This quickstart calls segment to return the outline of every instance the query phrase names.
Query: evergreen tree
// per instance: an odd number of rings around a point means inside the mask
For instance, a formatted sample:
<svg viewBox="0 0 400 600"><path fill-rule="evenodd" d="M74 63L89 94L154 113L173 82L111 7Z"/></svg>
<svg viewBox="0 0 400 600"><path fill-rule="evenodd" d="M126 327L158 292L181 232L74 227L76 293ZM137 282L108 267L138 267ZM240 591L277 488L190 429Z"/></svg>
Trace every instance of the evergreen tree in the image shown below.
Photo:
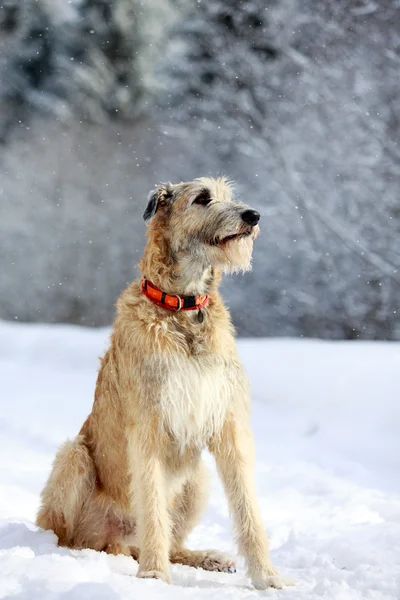
<svg viewBox="0 0 400 600"><path fill-rule="evenodd" d="M27 109L33 107L52 112L64 120L72 113L89 120L101 122L109 116L118 117L130 116L134 112L141 90L137 69L138 39L134 0L85 0L73 3L54 3L47 0L4 0L0 10L0 136L3 140L14 124L23 119Z"/></svg>
<svg viewBox="0 0 400 600"><path fill-rule="evenodd" d="M242 127L246 131L263 128L268 107L269 65L277 56L278 52L269 29L268 11L270 4L262 0L201 0L195 4L188 14L176 25L168 51L168 61L164 68L163 82L166 90L162 100L172 119L185 122L195 119L205 128L214 128L216 123L224 130L223 138L230 143Z"/></svg>

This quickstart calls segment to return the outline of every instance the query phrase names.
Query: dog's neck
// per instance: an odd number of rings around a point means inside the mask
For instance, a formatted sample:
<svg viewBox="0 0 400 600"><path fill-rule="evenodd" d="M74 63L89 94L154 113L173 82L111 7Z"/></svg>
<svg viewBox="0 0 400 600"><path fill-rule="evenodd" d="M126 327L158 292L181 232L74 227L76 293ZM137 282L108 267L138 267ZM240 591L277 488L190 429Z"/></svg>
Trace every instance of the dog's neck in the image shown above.
<svg viewBox="0 0 400 600"><path fill-rule="evenodd" d="M185 257L184 257L178 262L177 262L171 274L174 280L174 283L180 291L174 292L180 295L198 295L209 294L211 290L214 277L214 271L212 267L200 265L193 260Z"/></svg>
<svg viewBox="0 0 400 600"><path fill-rule="evenodd" d="M201 264L194 256L174 256L171 252L168 243L162 238L155 240L153 238L147 243L143 257L140 262L139 267L144 278L149 280L160 289L169 294L174 294L182 296L210 294L217 289L220 278L219 271L208 265Z"/></svg>

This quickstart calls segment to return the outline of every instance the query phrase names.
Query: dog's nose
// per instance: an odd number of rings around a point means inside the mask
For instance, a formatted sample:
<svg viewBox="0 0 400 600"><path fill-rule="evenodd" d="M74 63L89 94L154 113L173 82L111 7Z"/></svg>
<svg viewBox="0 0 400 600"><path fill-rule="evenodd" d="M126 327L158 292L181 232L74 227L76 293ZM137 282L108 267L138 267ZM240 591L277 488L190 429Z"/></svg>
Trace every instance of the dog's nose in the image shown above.
<svg viewBox="0 0 400 600"><path fill-rule="evenodd" d="M258 223L260 219L260 215L257 211L253 210L245 210L241 215L242 218L245 223L249 225L254 226Z"/></svg>

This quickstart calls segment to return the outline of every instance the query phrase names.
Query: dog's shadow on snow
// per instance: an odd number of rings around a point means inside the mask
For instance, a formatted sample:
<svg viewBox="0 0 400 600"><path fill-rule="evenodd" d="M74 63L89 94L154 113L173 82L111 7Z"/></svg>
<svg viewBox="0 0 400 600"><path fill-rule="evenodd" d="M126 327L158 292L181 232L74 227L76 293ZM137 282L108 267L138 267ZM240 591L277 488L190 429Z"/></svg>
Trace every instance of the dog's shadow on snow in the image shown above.
<svg viewBox="0 0 400 600"><path fill-rule="evenodd" d="M166 585L154 580L139 580L135 578L138 566L137 562L125 556L114 556L92 550L71 550L57 545L57 536L51 531L44 531L35 527L32 523L20 522L9 522L0 527L0 551L7 551L8 556L14 556L19 565L18 590L12 597L16 600L31 600L36 597L45 600L75 600L80 597L89 600L119 600L121 596L108 582L89 581L77 583L67 591L55 590L60 583L64 586L67 579L73 580L76 576L81 579L86 559L88 568L88 579L92 573L95 580L99 573L108 572L116 585L118 577L130 577L134 586L140 585L142 591L142 586ZM195 588L207 588L246 587L243 581L238 582L238 575L203 571L185 566L172 565L172 587ZM41 556L40 567L36 570L31 560ZM25 559L27 568L21 568L21 564ZM126 582L123 586L117 585L126 589Z"/></svg>

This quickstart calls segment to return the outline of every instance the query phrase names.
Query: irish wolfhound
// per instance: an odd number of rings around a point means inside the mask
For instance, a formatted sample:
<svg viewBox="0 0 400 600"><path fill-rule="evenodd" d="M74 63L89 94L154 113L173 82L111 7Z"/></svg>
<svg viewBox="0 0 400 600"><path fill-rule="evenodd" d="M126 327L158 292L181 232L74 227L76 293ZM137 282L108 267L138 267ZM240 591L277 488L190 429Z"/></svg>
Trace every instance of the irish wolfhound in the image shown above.
<svg viewBox="0 0 400 600"><path fill-rule="evenodd" d="M102 359L97 381L93 409L75 440L66 442L57 453L49 479L44 489L37 524L56 533L60 545L76 548L90 548L115 554L121 553L139 560L138 577L170 580L169 561L210 570L233 571L235 562L225 555L215 550L193 551L184 547L185 539L199 520L208 498L207 474L201 458L202 451L206 446L214 456L234 520L239 551L246 558L249 575L257 588L282 587L282 580L270 560L267 539L255 497L253 475L253 442L249 422L249 392L247 378L236 351L233 328L229 314L218 292L220 273L249 270L254 240L258 233L259 213L232 198L231 188L224 179L201 178L192 182L161 185L151 194L143 217L148 222L147 243L140 265L142 279L130 284L119 299L109 348Z"/></svg>

